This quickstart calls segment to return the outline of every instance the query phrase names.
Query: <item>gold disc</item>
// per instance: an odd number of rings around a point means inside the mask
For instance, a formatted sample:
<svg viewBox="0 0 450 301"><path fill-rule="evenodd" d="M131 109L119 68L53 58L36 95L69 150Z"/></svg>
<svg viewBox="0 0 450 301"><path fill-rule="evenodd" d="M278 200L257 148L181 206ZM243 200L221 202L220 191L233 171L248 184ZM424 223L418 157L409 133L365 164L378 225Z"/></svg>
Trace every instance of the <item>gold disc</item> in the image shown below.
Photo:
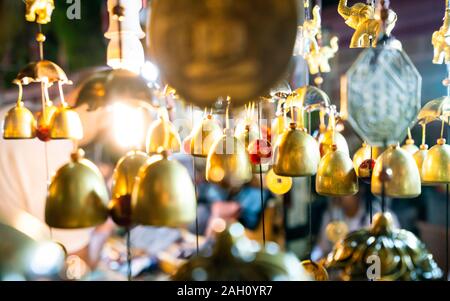
<svg viewBox="0 0 450 301"><path fill-rule="evenodd" d="M148 33L151 54L160 69L163 78L185 99L201 107L210 106L220 97L230 96L234 105L240 106L252 99L267 94L272 86L283 77L293 53L297 27L297 9L295 0L238 0L153 0L152 5Z"/></svg>
<svg viewBox="0 0 450 301"><path fill-rule="evenodd" d="M274 173L273 169L270 169L268 173L266 175L266 180L267 186L270 191L275 194L281 195L286 193L291 190L292 184L292 178L290 177L279 176Z"/></svg>

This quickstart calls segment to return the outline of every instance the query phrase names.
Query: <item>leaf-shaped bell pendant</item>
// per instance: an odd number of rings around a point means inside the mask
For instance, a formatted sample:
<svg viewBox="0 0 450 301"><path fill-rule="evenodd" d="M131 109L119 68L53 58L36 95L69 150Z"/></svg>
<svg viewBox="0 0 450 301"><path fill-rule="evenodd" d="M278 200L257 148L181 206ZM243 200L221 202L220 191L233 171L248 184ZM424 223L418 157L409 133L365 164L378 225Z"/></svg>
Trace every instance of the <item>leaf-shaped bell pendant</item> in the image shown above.
<svg viewBox="0 0 450 301"><path fill-rule="evenodd" d="M383 189L382 185L384 185L384 192L386 196L396 198L414 198L421 194L421 184L419 171L412 155L397 145L393 145L383 152L377 160L373 172L371 182L371 192L376 195L381 195ZM383 173L384 170L390 170L392 174L389 181L382 181Z"/></svg>
<svg viewBox="0 0 450 301"><path fill-rule="evenodd" d="M71 155L71 161L59 168L50 183L46 204L45 213L45 221L51 227L58 228L71 229L89 227L93 227L104 222L108 216L107 204L108 202L108 192L103 178L97 167L90 161L84 158L84 153L81 149Z"/></svg>

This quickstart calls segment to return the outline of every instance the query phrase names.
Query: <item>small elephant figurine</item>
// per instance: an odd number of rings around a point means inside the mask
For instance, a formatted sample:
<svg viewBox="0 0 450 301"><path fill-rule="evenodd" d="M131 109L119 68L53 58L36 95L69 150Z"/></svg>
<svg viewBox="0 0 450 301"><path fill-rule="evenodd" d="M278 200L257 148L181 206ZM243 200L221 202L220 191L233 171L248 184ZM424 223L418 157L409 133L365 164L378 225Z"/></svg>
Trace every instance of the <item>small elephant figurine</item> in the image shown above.
<svg viewBox="0 0 450 301"><path fill-rule="evenodd" d="M25 0L26 8L26 14L25 16L27 21L32 22L36 22L40 24L46 24L50 22L52 13L55 7L54 4L54 0Z"/></svg>
<svg viewBox="0 0 450 301"><path fill-rule="evenodd" d="M331 66L330 68L329 60L334 57L335 53L339 50L338 41L338 37L332 37L330 41L330 46L325 46L320 48L319 51L313 51L308 54L306 58L308 64L309 70L311 74L315 74L319 73L319 71L323 73L327 73L331 71Z"/></svg>
<svg viewBox="0 0 450 301"><path fill-rule="evenodd" d="M302 26L299 26L298 30L298 34L295 47L294 48L294 55L298 55L305 56L311 51L317 51L319 48L316 37L320 30L321 24L320 7L316 5L312 10L313 18L310 20L305 20Z"/></svg>
<svg viewBox="0 0 450 301"><path fill-rule="evenodd" d="M350 43L350 48L361 48L376 47L379 34L381 30L381 22L375 18L375 10L373 6L369 4L357 3L350 7L347 6L347 0L339 0L338 12L344 19L346 24L355 30ZM397 19L397 15L393 10L389 9L388 13L388 17L386 21L386 34L389 35L395 26Z"/></svg>
<svg viewBox="0 0 450 301"><path fill-rule="evenodd" d="M447 9L445 14L444 23L439 30L434 32L432 36L432 44L434 48L434 52L433 61L434 64L443 64L445 61L445 65L450 63L450 21L449 17L450 9Z"/></svg>

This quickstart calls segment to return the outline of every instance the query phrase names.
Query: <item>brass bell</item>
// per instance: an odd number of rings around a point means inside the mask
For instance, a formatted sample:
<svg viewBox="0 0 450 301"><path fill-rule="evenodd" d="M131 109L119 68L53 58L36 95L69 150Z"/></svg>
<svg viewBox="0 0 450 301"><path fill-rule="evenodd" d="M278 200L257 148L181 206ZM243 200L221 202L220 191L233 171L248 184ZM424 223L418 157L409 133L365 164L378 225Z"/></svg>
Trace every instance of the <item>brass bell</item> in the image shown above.
<svg viewBox="0 0 450 301"><path fill-rule="evenodd" d="M36 122L32 113L25 107L23 102L19 101L16 106L10 109L7 113L4 120L3 131L3 139L31 139L35 138L36 134Z"/></svg>
<svg viewBox="0 0 450 301"><path fill-rule="evenodd" d="M297 123L291 122L289 130L285 131L280 135L275 147L275 159L273 169L276 175L291 177L296 177L311 176L316 174L320 159L319 146L315 139L303 129L297 129Z"/></svg>
<svg viewBox="0 0 450 301"><path fill-rule="evenodd" d="M103 178L97 167L90 161L84 158L84 153L81 149L71 155L71 161L59 168L53 177L50 184L46 203L45 214L45 221L50 227L68 229L92 227L102 223L107 219L108 215L107 202L108 204L108 192Z"/></svg>
<svg viewBox="0 0 450 301"><path fill-rule="evenodd" d="M136 178L141 167L149 160L149 156L145 153L140 151L131 151L119 160L114 170L112 188L112 199L108 205L109 211L112 218L115 223L122 226L130 226L131 222L131 197Z"/></svg>
<svg viewBox="0 0 450 301"><path fill-rule="evenodd" d="M353 157L353 165L357 175L359 176L358 173L359 168L363 162L369 159L371 159L372 155L372 149L370 145L369 145L365 142L363 142L362 146L356 151Z"/></svg>
<svg viewBox="0 0 450 301"><path fill-rule="evenodd" d="M181 140L179 135L174 124L169 121L168 115L167 111L164 109L160 111L160 117L150 125L147 135L146 143L147 147L147 153L151 154L155 154L159 152L161 148L173 152L179 152L181 148Z"/></svg>
<svg viewBox="0 0 450 301"><path fill-rule="evenodd" d="M349 150L347 142L344 136L338 132L335 128L335 121L334 112L331 112L329 116L329 126L326 132L321 135L321 139L319 139L320 153L323 158L327 153L331 151L333 145L337 145L337 150L341 151L349 155Z"/></svg>
<svg viewBox="0 0 450 301"><path fill-rule="evenodd" d="M221 138L223 134L223 130L217 121L213 117L211 114L208 114L198 126L196 127L191 135L190 146L190 154L194 156L201 157L207 157L208 153L215 141Z"/></svg>
<svg viewBox="0 0 450 301"><path fill-rule="evenodd" d="M80 118L77 112L70 108L66 105L63 105L56 110L51 119L50 128L50 139L66 139L79 140L83 138L83 129Z"/></svg>
<svg viewBox="0 0 450 301"><path fill-rule="evenodd" d="M33 139L36 135L36 122L33 115L24 105L22 101L22 97L23 93L22 85L18 82L19 90L19 95L17 101L16 106L10 109L5 116L4 120L3 129L3 139Z"/></svg>
<svg viewBox="0 0 450 301"><path fill-rule="evenodd" d="M238 187L248 182L252 179L252 168L245 145L235 137L230 129L225 129L223 137L216 141L211 148L207 158L206 171L206 181L229 187Z"/></svg>
<svg viewBox="0 0 450 301"><path fill-rule="evenodd" d="M138 173L132 195L132 221L138 224L157 226L178 227L189 223L195 220L196 212L196 198L194 186L191 178L186 168L180 163L175 160L170 160L167 158L168 154L164 151L161 158L155 161L149 160L146 165L142 166Z"/></svg>
<svg viewBox="0 0 450 301"><path fill-rule="evenodd" d="M392 172L392 178L388 181L384 182L384 191L386 196L396 198L414 198L421 194L421 184L419 171L412 155L398 146L399 145L393 145L383 152L377 160L373 172L371 182L371 192L376 195L381 195L383 182L381 178L382 176L383 170L390 169Z"/></svg>
<svg viewBox="0 0 450 301"><path fill-rule="evenodd" d="M329 152L321 159L316 177L316 190L318 194L332 197L353 195L358 192L358 178L353 167L353 163L348 154L337 149L337 146L333 145L331 152Z"/></svg>
<svg viewBox="0 0 450 301"><path fill-rule="evenodd" d="M427 154L423 161L422 170L422 178L424 183L429 185L450 183L450 146L446 144L446 140L442 138L437 140L437 144L429 149Z"/></svg>
<svg viewBox="0 0 450 301"><path fill-rule="evenodd" d="M420 150L415 153L414 153L413 157L415 161L419 171L422 183L422 184L426 184L424 182L423 183L422 168L424 160L428 153L428 145L424 144L421 144L419 149Z"/></svg>

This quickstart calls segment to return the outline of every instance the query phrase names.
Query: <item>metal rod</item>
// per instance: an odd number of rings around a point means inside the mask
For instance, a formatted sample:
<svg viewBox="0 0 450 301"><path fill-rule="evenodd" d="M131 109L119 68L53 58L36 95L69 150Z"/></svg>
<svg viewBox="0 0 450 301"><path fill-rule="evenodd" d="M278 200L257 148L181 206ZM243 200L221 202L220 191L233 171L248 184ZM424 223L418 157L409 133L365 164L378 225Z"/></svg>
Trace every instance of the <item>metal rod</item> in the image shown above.
<svg viewBox="0 0 450 301"><path fill-rule="evenodd" d="M194 187L196 199L196 203L195 224L196 244L196 255L199 255L199 229L198 208L198 192L196 178L197 175L196 170L196 161L195 156L191 156L193 157L193 161L192 165L193 169L193 177ZM194 127L194 107L191 103L191 131Z"/></svg>
<svg viewBox="0 0 450 301"><path fill-rule="evenodd" d="M263 193L264 192L263 183L263 177L262 166L261 157L260 159L259 170L260 190L260 197L261 205L262 211L261 209L262 229L262 233L263 245L264 247L266 243L265 222L265 205ZM259 135L259 139L262 139L261 118L261 100L259 100L257 104L257 113L258 123ZM259 152L259 148L257 151ZM256 146L259 147L261 146Z"/></svg>
<svg viewBox="0 0 450 301"><path fill-rule="evenodd" d="M307 179L308 199L308 214L309 226L308 224L309 230L309 234L310 254L310 260L313 249L313 243L312 222L312 177L308 175ZM310 135L312 131L311 112L312 111L308 110L308 132Z"/></svg>
<svg viewBox="0 0 450 301"><path fill-rule="evenodd" d="M126 232L126 238L127 258L127 277L128 281L132 281L132 264L131 245L131 232L129 227L127 227Z"/></svg>

